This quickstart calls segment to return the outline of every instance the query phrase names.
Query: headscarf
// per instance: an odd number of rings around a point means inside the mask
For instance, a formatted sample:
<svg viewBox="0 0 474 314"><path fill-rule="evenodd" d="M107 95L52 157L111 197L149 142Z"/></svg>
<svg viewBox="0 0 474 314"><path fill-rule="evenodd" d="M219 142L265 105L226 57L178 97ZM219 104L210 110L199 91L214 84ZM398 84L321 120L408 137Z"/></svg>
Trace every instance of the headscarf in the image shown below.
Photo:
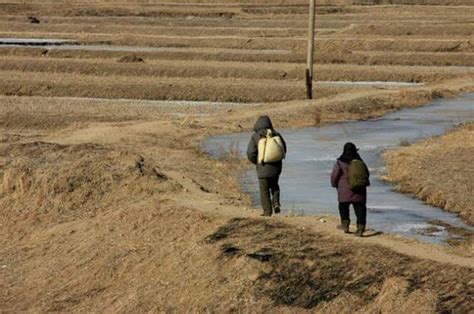
<svg viewBox="0 0 474 314"><path fill-rule="evenodd" d="M339 158L337 159L340 161L345 163L349 163L350 162L354 159L362 160L359 154L358 153L358 148L352 142L348 142L344 145L343 152Z"/></svg>

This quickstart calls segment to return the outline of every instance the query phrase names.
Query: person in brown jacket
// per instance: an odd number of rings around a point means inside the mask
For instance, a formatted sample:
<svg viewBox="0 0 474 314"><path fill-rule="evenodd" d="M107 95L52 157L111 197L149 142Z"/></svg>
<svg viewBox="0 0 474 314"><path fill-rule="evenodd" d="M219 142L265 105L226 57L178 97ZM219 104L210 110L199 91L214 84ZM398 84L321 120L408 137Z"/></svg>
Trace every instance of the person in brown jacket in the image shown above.
<svg viewBox="0 0 474 314"><path fill-rule="evenodd" d="M349 142L344 145L343 152L336 162L331 175L331 186L337 188L340 215L342 228L345 233L349 233L350 218L349 209L350 205L353 205L357 219L357 230L355 235L362 237L364 230L365 232L367 209L366 205L367 197L367 191L366 187L360 187L351 190L347 178L347 174L350 162L355 159L362 160L358 152L358 148L353 143Z"/></svg>

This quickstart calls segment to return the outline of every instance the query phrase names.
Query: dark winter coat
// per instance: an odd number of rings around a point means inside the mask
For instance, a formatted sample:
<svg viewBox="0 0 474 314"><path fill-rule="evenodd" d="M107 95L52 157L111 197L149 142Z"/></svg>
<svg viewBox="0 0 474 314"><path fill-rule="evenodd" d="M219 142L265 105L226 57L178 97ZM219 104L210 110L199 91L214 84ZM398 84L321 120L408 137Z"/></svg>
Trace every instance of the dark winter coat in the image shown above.
<svg viewBox="0 0 474 314"><path fill-rule="evenodd" d="M282 161L272 163L258 164L258 140L266 136L266 130L271 129L273 134L279 136L282 140L284 147L285 153L287 149L285 141L281 135L273 129L272 122L268 116L260 116L257 120L253 129L254 133L251 138L248 145L247 152L248 159L254 164L256 165L257 173L259 179L269 178L273 178L277 177L281 174L282 168Z"/></svg>
<svg viewBox="0 0 474 314"><path fill-rule="evenodd" d="M347 175L349 164L340 160L338 160L334 166L331 176L331 186L337 188L338 196L338 202L361 202L366 203L367 199L367 191L366 187L359 187L356 191L352 191L347 180Z"/></svg>

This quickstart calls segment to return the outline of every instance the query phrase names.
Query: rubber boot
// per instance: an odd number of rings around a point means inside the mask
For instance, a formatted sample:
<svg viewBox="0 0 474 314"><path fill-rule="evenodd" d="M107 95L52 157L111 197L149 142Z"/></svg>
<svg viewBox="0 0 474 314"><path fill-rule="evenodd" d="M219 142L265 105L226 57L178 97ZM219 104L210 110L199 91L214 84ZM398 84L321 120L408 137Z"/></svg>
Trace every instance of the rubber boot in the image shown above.
<svg viewBox="0 0 474 314"><path fill-rule="evenodd" d="M341 220L341 224L340 228L342 229L344 233L349 233L349 230L350 220Z"/></svg>
<svg viewBox="0 0 474 314"><path fill-rule="evenodd" d="M275 191L272 196L272 202L274 213L277 214L281 212L280 197L280 191Z"/></svg>
<svg viewBox="0 0 474 314"><path fill-rule="evenodd" d="M363 237L363 233L365 230L365 225L362 225L358 224L357 227L357 229L354 235L359 237Z"/></svg>

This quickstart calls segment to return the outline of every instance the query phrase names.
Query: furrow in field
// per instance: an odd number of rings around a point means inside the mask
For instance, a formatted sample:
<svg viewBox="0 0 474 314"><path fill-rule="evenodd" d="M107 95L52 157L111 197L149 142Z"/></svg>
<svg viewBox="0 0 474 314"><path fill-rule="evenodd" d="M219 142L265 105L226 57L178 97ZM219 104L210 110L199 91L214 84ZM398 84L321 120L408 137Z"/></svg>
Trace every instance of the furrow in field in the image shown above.
<svg viewBox="0 0 474 314"><path fill-rule="evenodd" d="M103 4L99 6L91 4L76 4L70 3L67 5L60 3L25 3L21 4L9 3L0 6L0 14L20 14L25 11L32 11L42 15L47 15L53 10L57 16L98 16L102 17L117 16L154 17L173 17L177 18L188 17L224 17L231 18L237 16L249 16L253 17L276 16L282 15L283 16L293 15L296 17L307 15L307 9L303 6L283 7L279 6L263 7L246 7L224 6L202 7L189 5L180 7L165 6L142 5L134 3L124 5L112 4ZM317 6L316 10L320 14L326 15L345 14L366 14L369 12L374 15L379 15L386 9L381 6L366 7L368 6ZM417 12L421 15L424 13L439 14L451 14L471 11L473 7L469 6L464 8L453 6L444 6L436 7L426 6L417 8ZM403 7L399 8L395 7L392 11L392 15L398 13L403 14L407 10Z"/></svg>
<svg viewBox="0 0 474 314"><path fill-rule="evenodd" d="M0 32L0 37L55 38L69 39L88 44L103 44L127 46L170 47L203 48L259 49L280 49L294 50L303 53L306 49L306 39L302 37L260 38L255 37L225 36L171 36L122 34L110 35L57 33L53 34ZM316 49L327 50L332 52L343 51L404 51L419 52L423 51L430 52L474 52L474 44L466 37L457 39L452 36L448 38L417 38L372 36L347 36L343 37L325 36L319 36L316 40Z"/></svg>
<svg viewBox="0 0 474 314"><path fill-rule="evenodd" d="M465 36L469 37L474 35L474 23L466 23L451 25L407 25L399 23L395 23L387 25L373 24L368 24L353 24L346 29L341 30L341 34L348 35L359 35L363 34L365 36L371 35L372 36L411 36L428 35L435 38L453 36Z"/></svg>
<svg viewBox="0 0 474 314"><path fill-rule="evenodd" d="M285 0L285 2L274 0L193 0L150 0L114 1L104 0L99 2L103 5L113 3L119 6L129 6L133 4L141 6L152 6L183 7L189 6L206 8L207 7L263 7L290 7L307 6L307 1L303 0ZM416 4L421 2L426 5L468 5L473 3L469 0L352 0L353 4L368 6L368 5L383 4ZM327 5L348 4L348 2L343 0L320 0L317 5ZM71 4L71 0L43 0L39 4ZM8 3L12 4L25 3L20 0L1 0L0 3Z"/></svg>
<svg viewBox="0 0 474 314"><path fill-rule="evenodd" d="M154 18L132 17L74 17L40 16L41 23L31 25L30 21L24 16L0 15L0 21L3 23L9 23L33 27L38 29L59 26L74 28L89 26L99 27L112 27L120 25L127 25L127 27L182 27L205 28L246 28L271 29L287 28L307 30L307 19L295 19L294 17L252 18L237 17L232 19L218 18ZM330 16L320 15L316 16L316 28L340 28L347 27L353 24L359 25L375 25L379 26L398 25L411 27L431 25L448 25L473 23L474 19L471 14L459 13L452 16L446 15L441 17L437 15L394 15L386 14L382 16L370 15L366 14L349 16L345 15Z"/></svg>
<svg viewBox="0 0 474 314"><path fill-rule="evenodd" d="M54 50L49 50L43 47L30 48L26 47L5 47L0 49L0 56L49 57L55 58L84 59L116 59L133 55L137 55L147 60L172 60L238 62L287 63L304 63L306 59L303 52L285 53L268 50L248 50L184 48L176 51L171 50L155 51L136 51L132 49L120 50L80 50L76 49ZM455 52L419 52L355 51L354 52L334 49L332 53L329 46L326 50L316 49L315 62L323 64L354 65L397 65L420 66L449 66L470 68L474 66L474 58L473 53Z"/></svg>
<svg viewBox="0 0 474 314"><path fill-rule="evenodd" d="M208 8L194 7L186 7L182 8L145 6L136 4L126 5L105 4L101 5L85 4L76 4L70 3L67 5L60 3L20 3L16 4L12 3L7 3L0 6L0 14L10 14L15 15L22 14L29 11L34 12L39 15L49 15L52 10L56 15L63 16L95 16L99 17L114 16L156 17L225 17L230 18L241 12L241 8L231 7L212 7Z"/></svg>
<svg viewBox="0 0 474 314"><path fill-rule="evenodd" d="M26 11L34 12L39 15L48 15L53 11L55 15L68 17L75 16L89 16L106 18L120 16L142 17L179 18L191 17L196 18L229 18L242 17L253 18L293 16L298 18L307 14L307 4L292 6L285 5L263 6L240 6L218 5L214 4L207 7L197 6L190 4L178 7L171 5L160 5L132 3L121 4L113 3L105 3L98 5L83 3L79 4L71 3L33 3L6 3L0 7L0 14L20 15ZM318 5L316 11L322 16L344 16L348 17L370 15L376 18L384 18L385 8L381 6L353 6L347 7ZM428 6L418 6L416 12L417 16L432 15L464 15L473 13L473 6L442 6L438 7ZM391 8L389 15L402 17L416 15L407 11L404 6ZM461 0L467 2L471 0Z"/></svg>
<svg viewBox="0 0 474 314"><path fill-rule="evenodd" d="M42 73L10 71L3 71L1 77L0 94L7 95L56 97L61 96L130 99L173 100L217 101L228 102L271 102L305 98L305 91L303 82L293 81L265 80L233 79L225 78L187 78L183 80L182 78L138 77L131 78L127 76L101 77L90 75L83 75L59 73ZM317 97L325 97L352 89L345 87L341 88L335 87L315 87Z"/></svg>
<svg viewBox="0 0 474 314"><path fill-rule="evenodd" d="M456 48L452 49L454 52L449 52L450 49L446 49L448 51L434 52L398 52L376 51L354 51L347 58L341 57L342 63L352 63L376 65L401 65L414 66L418 65L425 66L454 66L470 68L474 67L474 53L470 52L455 52ZM340 58L337 56L331 60L327 59L328 63L338 63L337 58Z"/></svg>
<svg viewBox="0 0 474 314"><path fill-rule="evenodd" d="M178 60L201 60L224 61L249 62L290 62L299 63L303 62L305 58L304 54L298 53L282 53L278 51L253 50L213 49L202 49L190 48L177 51L158 50L153 52L147 51L136 52L132 49L122 50L80 50L76 49L56 50L55 49L49 50L42 47L4 47L0 49L0 55L35 56L46 56L64 58L100 58L102 59L119 58L130 55L137 54L147 59Z"/></svg>
<svg viewBox="0 0 474 314"><path fill-rule="evenodd" d="M0 71L13 71L51 73L63 73L102 76L123 76L138 77L142 76L161 77L207 77L288 80L303 79L305 65L286 63L249 63L225 62L148 60L144 62L125 63L108 59L96 60L86 59L76 60L56 58L46 58L40 59L34 58L0 57ZM413 82L432 82L451 78L465 74L474 74L474 66L472 70L446 67L420 67L384 66L376 67L372 66L315 64L315 80L326 81L390 81Z"/></svg>
<svg viewBox="0 0 474 314"><path fill-rule="evenodd" d="M97 25L93 23L76 25L72 24L56 24L46 23L42 25L31 24L25 19L23 23L15 22L0 22L1 33L30 33L63 34L87 33L99 35L116 34L169 36L210 36L215 37L219 36L266 37L305 37L307 32L307 28L279 27L268 28L250 27L227 27L217 26L213 27L191 26L156 26L152 25L142 26L126 26L118 24ZM316 29L317 33L330 33L346 36L350 35L379 36L408 36L415 37L423 35L428 35L437 38L451 36L472 36L474 32L474 23L438 24L402 23L398 22L387 25L383 23L353 23L342 26L330 25L318 25Z"/></svg>
<svg viewBox="0 0 474 314"><path fill-rule="evenodd" d="M265 28L249 27L245 28L231 27L208 27L170 26L126 26L118 24L110 25L105 25L83 24L79 25L61 24L45 24L38 28L36 24L24 23L0 22L0 27L4 33L8 32L45 33L59 33L72 34L76 33L107 34L153 34L163 36L233 36L260 37L282 37L305 36L308 30L302 28L298 29L286 28Z"/></svg>
<svg viewBox="0 0 474 314"><path fill-rule="evenodd" d="M5 32L1 31L0 37L33 38L58 38L74 40L87 44L107 43L114 45L139 46L162 47L185 47L208 48L257 49L302 49L306 41L303 37L299 38L290 38L286 37L276 38L258 38L235 36L174 36L163 36L151 34L149 35L141 34L137 35L133 34L102 34L80 33L76 34L72 33L40 33L18 32Z"/></svg>

